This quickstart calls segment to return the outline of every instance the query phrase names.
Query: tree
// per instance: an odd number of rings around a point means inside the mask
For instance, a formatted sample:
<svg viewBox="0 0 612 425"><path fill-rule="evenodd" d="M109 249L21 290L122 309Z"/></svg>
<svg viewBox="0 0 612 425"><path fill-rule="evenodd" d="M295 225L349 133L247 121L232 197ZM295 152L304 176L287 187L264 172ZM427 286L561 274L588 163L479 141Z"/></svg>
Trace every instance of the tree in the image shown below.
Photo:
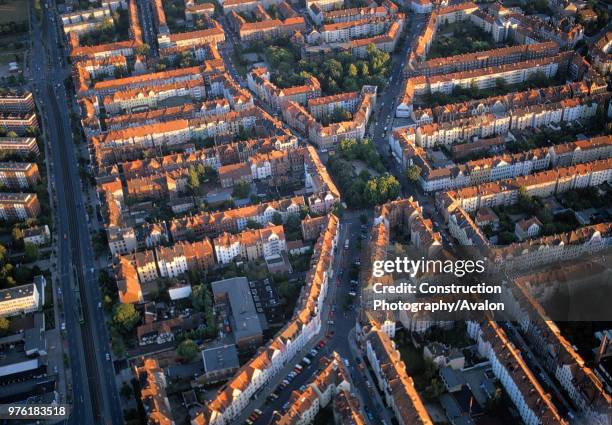
<svg viewBox="0 0 612 425"><path fill-rule="evenodd" d="M347 70L347 74L349 77L356 78L358 75L358 70L356 65L352 63L348 66Z"/></svg>
<svg viewBox="0 0 612 425"><path fill-rule="evenodd" d="M39 256L38 246L34 244L29 242L26 242L24 246L24 253L25 261L28 262L32 262L37 260Z"/></svg>
<svg viewBox="0 0 612 425"><path fill-rule="evenodd" d="M121 396L125 399L131 399L133 395L133 390L131 386L126 382L124 382L121 388L120 392Z"/></svg>
<svg viewBox="0 0 612 425"><path fill-rule="evenodd" d="M406 168L406 177L413 182L417 182L419 178L421 175L422 169L420 166L416 165L412 165Z"/></svg>
<svg viewBox="0 0 612 425"><path fill-rule="evenodd" d="M0 336L4 336L8 334L10 326L10 322L8 318L4 317L0 317Z"/></svg>
<svg viewBox="0 0 612 425"><path fill-rule="evenodd" d="M272 223L275 225L282 225L283 222L281 214L279 212L275 212L272 217Z"/></svg>
<svg viewBox="0 0 612 425"><path fill-rule="evenodd" d="M138 55L142 55L147 57L150 56L150 46L147 44L145 43L140 45L135 48L135 54Z"/></svg>
<svg viewBox="0 0 612 425"><path fill-rule="evenodd" d="M197 356L198 352L198 348L195 342L190 339L186 339L179 344L177 351L178 356L185 360L190 361Z"/></svg>
<svg viewBox="0 0 612 425"><path fill-rule="evenodd" d="M188 172L188 184L192 193L196 192L200 185L199 175L197 171L194 167L189 167Z"/></svg>
<svg viewBox="0 0 612 425"><path fill-rule="evenodd" d="M444 391L444 386L436 376L430 380L430 384L425 388L425 396L427 399L434 400L438 398Z"/></svg>
<svg viewBox="0 0 612 425"><path fill-rule="evenodd" d="M250 191L250 187L249 183L242 181L240 181L234 185L232 192L232 196L235 198L241 199L245 198L249 195Z"/></svg>
<svg viewBox="0 0 612 425"><path fill-rule="evenodd" d="M140 314L135 308L133 304L120 304L115 307L113 318L113 323L118 329L120 331L124 333L130 333L134 328L140 319Z"/></svg>

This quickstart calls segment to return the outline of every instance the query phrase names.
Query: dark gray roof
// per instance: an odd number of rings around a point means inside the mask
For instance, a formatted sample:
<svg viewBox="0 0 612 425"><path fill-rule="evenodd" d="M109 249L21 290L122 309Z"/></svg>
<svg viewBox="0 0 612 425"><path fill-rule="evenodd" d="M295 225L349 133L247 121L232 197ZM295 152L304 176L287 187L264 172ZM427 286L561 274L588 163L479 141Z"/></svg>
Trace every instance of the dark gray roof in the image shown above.
<svg viewBox="0 0 612 425"><path fill-rule="evenodd" d="M244 338L248 338L262 333L262 329L261 325L250 290L247 278L243 277L238 277L214 282L211 284L214 296L227 292L229 300L231 311L232 328L235 340L238 341Z"/></svg>
<svg viewBox="0 0 612 425"><path fill-rule="evenodd" d="M235 344L220 344L218 345L212 346L202 351L202 354L205 372L209 372L231 368L238 368L239 364L238 353Z"/></svg>

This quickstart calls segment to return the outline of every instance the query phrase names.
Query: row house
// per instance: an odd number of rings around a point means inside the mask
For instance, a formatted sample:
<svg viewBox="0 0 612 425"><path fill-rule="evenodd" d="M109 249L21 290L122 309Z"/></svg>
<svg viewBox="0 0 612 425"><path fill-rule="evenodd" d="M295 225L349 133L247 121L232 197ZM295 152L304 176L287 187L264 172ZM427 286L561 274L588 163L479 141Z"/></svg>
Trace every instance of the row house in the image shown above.
<svg viewBox="0 0 612 425"><path fill-rule="evenodd" d="M273 5L278 6L284 0L224 0L222 4L223 8L223 13L227 15L232 11L239 12L251 12L259 6L267 8Z"/></svg>
<svg viewBox="0 0 612 425"><path fill-rule="evenodd" d="M190 80L198 80L202 74L202 66L192 66L194 67L181 68L138 75L116 79L96 82L93 86L93 90L97 95L102 97L113 94L114 92L175 83L183 83Z"/></svg>
<svg viewBox="0 0 612 425"><path fill-rule="evenodd" d="M289 400L289 406L285 413L273 419L272 425L306 425L312 422L319 411L329 405L333 408L335 417L339 417L345 414L345 423L360 424L365 424L363 413L359 410L359 404L355 397L350 395L351 387L350 376L343 363L343 359L334 351L329 358L321 358L320 363L320 369L306 385L304 390L297 390L292 393ZM354 422L347 421L351 416Z"/></svg>
<svg viewBox="0 0 612 425"><path fill-rule="evenodd" d="M396 110L397 117L411 116L415 96L430 93L438 92L450 94L455 87L468 88L475 86L480 90L487 89L495 86L500 78L504 80L506 84L511 85L522 83L532 75L540 73L549 78L555 77L559 69L566 69L575 52L563 52L554 56L517 62L485 68L427 77L421 76L408 78L404 84L404 94L401 101Z"/></svg>
<svg viewBox="0 0 612 425"><path fill-rule="evenodd" d="M549 41L525 45L519 45L472 53L468 53L449 57L431 59L423 62L417 62L413 60L407 64L409 71L404 71L408 76L421 75L429 76L466 71L497 66L528 60L548 57L557 55L559 52L559 46L554 42Z"/></svg>
<svg viewBox="0 0 612 425"><path fill-rule="evenodd" d="M309 208L312 212L320 214L330 212L334 207L340 203L340 193L315 149L309 145L303 151L304 188L306 193L309 194L308 199Z"/></svg>
<svg viewBox="0 0 612 425"><path fill-rule="evenodd" d="M139 385L140 391L140 399L149 423L154 423L168 425L173 425L175 424L170 403L166 393L167 382L164 370L160 368L157 360L153 358L145 358L142 366L134 366L134 374Z"/></svg>
<svg viewBox="0 0 612 425"><path fill-rule="evenodd" d="M270 19L258 22L244 22L239 24L239 37L242 42L253 42L265 40L272 40L278 38L287 38L297 31L302 31L306 30L306 23L303 17L297 16L282 20L278 19Z"/></svg>
<svg viewBox="0 0 612 425"><path fill-rule="evenodd" d="M154 281L161 277L166 278L175 278L191 270L207 270L215 264L213 246L208 238L199 241L193 242L180 241L168 247L159 247L136 252L123 256L118 256L115 262L115 271L118 282L121 281L119 288L120 297L124 297L129 303L142 298L140 285Z"/></svg>
<svg viewBox="0 0 612 425"><path fill-rule="evenodd" d="M372 17L377 18L386 16L388 12L386 8L382 6L369 6L367 7L353 8L334 10L329 11L324 13L324 19L326 22L335 23L355 21Z"/></svg>
<svg viewBox="0 0 612 425"><path fill-rule="evenodd" d="M241 257L248 261L254 261L262 258L266 259L280 256L286 252L286 243L283 225L266 226L262 229L247 229L235 235L224 233L213 240L216 258L218 263L223 264L228 264L237 257Z"/></svg>
<svg viewBox="0 0 612 425"><path fill-rule="evenodd" d="M591 52L591 55L593 59L593 65L601 74L605 75L612 72L612 31L607 31L596 41Z"/></svg>
<svg viewBox="0 0 612 425"><path fill-rule="evenodd" d="M204 19L207 23L208 28L199 30L172 34L165 34L161 33L157 35L157 40L159 45L162 49L175 47L179 48L185 48L212 43L223 43L225 40L225 34L223 29L220 24L211 18Z"/></svg>
<svg viewBox="0 0 612 425"><path fill-rule="evenodd" d="M486 183L476 186L472 186L448 191L449 195L458 202L461 207L470 213L484 206L512 205L516 202L521 186L529 196L545 197L573 189L599 185L612 180L612 157L587 163L545 171L492 183Z"/></svg>
<svg viewBox="0 0 612 425"><path fill-rule="evenodd" d="M0 186L4 186L10 189L25 189L30 188L40 181L40 175L37 163L0 162Z"/></svg>
<svg viewBox="0 0 612 425"><path fill-rule="evenodd" d="M504 330L493 321L486 321L482 323L468 321L468 334L477 341L479 354L490 361L493 372L498 379L516 408L523 422L528 425L553 424L567 424L566 420L562 418L551 399L527 365L520 352L509 340Z"/></svg>
<svg viewBox="0 0 612 425"><path fill-rule="evenodd" d="M587 366L583 358L562 334L556 324L546 314L540 303L533 297L531 288L537 285L551 286L565 284L566 280L579 279L594 272L591 266L579 263L564 266L547 273L534 273L519 277L514 280L514 288L506 293L510 297L504 301L512 308L512 314L519 318L518 324L537 354L541 356L545 368L556 377L558 381L577 407L585 420L589 423L600 425L605 425L609 423L609 419L612 414L612 400L601 381L593 370Z"/></svg>
<svg viewBox="0 0 612 425"><path fill-rule="evenodd" d="M333 275L332 265L338 237L338 219L330 214L327 225L314 246L309 270L306 275L304 288L297 302L296 311L291 321L287 324L250 360L223 386L219 389L216 395L191 422L192 425L224 425L233 423L260 389L282 370L284 366L290 362L295 363L295 355L321 331L321 311L329 282Z"/></svg>
<svg viewBox="0 0 612 425"><path fill-rule="evenodd" d="M344 3L342 0L306 0L306 9L311 9L314 5L324 12L338 9L342 7Z"/></svg>
<svg viewBox="0 0 612 425"><path fill-rule="evenodd" d="M36 218L39 214L41 210L37 194L33 193L0 193L0 219L7 221L24 221L31 218Z"/></svg>
<svg viewBox="0 0 612 425"><path fill-rule="evenodd" d="M365 349L368 360L373 370L377 385L383 393L385 402L392 410L398 423L402 425L414 424L433 425L433 421L414 385L412 378L407 374L405 365L392 339L374 324L365 335Z"/></svg>
<svg viewBox="0 0 612 425"><path fill-rule="evenodd" d="M397 19L404 19L404 14L397 14L397 16L393 15L387 15L379 17L368 17L357 20L333 23L323 25L318 32L323 43L330 43L345 42L354 39L369 37L373 35L378 35L385 31L391 23Z"/></svg>
<svg viewBox="0 0 612 425"><path fill-rule="evenodd" d="M236 233L245 229L249 220L254 221L264 226L273 221L273 217L276 213L280 214L284 222L289 215L299 214L305 206L304 197L294 197L294 198L248 206L221 212L203 213L171 220L168 227L174 241L193 239L200 239L206 235L215 236L225 232Z"/></svg>
<svg viewBox="0 0 612 425"><path fill-rule="evenodd" d="M309 111L315 119L320 119L332 113L337 109L343 109L349 112L353 113L356 109L360 101L360 92L350 92L336 95L314 98L308 100L307 105Z"/></svg>
<svg viewBox="0 0 612 425"><path fill-rule="evenodd" d="M250 71L247 77L247 81L249 89L256 93L259 98L260 98L277 110L281 108L281 104L292 101L304 105L311 99L321 97L321 87L319 81L314 77L308 77L303 85L281 89L275 86L270 80L270 73L266 67L259 67Z"/></svg>
<svg viewBox="0 0 612 425"><path fill-rule="evenodd" d="M103 102L104 108L107 114L112 115L137 113L144 110L155 109L160 103L173 98L189 98L198 101L206 96L205 85L201 75L199 78L179 83L172 83L168 84L122 91L104 97Z"/></svg>
<svg viewBox="0 0 612 425"><path fill-rule="evenodd" d="M167 278L175 278L185 273L190 270L206 270L214 265L213 249L211 243L208 239L192 243L181 241L169 247L159 247L155 249L156 258L160 276Z"/></svg>
<svg viewBox="0 0 612 425"><path fill-rule="evenodd" d="M491 249L488 254L488 259L493 270L529 270L544 265L555 263L561 263L573 261L583 255L592 255L603 250L608 249L612 246L612 223L608 222L580 228L570 232L538 238L502 247L496 247Z"/></svg>

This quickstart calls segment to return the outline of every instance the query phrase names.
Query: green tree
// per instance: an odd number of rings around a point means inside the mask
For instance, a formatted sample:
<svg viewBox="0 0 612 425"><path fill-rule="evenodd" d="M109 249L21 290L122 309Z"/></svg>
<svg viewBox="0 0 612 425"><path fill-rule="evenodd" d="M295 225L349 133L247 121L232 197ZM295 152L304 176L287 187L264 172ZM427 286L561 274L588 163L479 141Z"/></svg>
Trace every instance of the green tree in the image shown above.
<svg viewBox="0 0 612 425"><path fill-rule="evenodd" d="M26 242L24 246L24 253L25 261L28 262L32 262L37 260L39 256L38 246L34 244L29 242Z"/></svg>
<svg viewBox="0 0 612 425"><path fill-rule="evenodd" d="M196 357L198 353L198 348L195 342L190 339L186 339L179 344L177 351L178 356L185 360L190 361Z"/></svg>
<svg viewBox="0 0 612 425"><path fill-rule="evenodd" d="M123 333L130 333L134 328L140 319L140 314L135 308L133 304L120 304L115 307L113 317L113 324Z"/></svg>
<svg viewBox="0 0 612 425"><path fill-rule="evenodd" d="M283 222L281 214L277 212L275 212L272 217L272 223L275 225L282 225Z"/></svg>
<svg viewBox="0 0 612 425"><path fill-rule="evenodd" d="M4 336L8 334L10 326L10 322L8 318L4 317L0 317L0 336Z"/></svg>
<svg viewBox="0 0 612 425"><path fill-rule="evenodd" d="M150 56L150 46L147 44L145 43L138 46L134 49L136 55L142 55L147 57Z"/></svg>
<svg viewBox="0 0 612 425"><path fill-rule="evenodd" d="M416 183L421 175L422 169L420 166L416 165L412 165L406 168L406 177L410 180Z"/></svg>
<svg viewBox="0 0 612 425"><path fill-rule="evenodd" d="M250 187L249 183L242 181L240 181L233 186L232 195L235 198L242 199L247 197L250 193Z"/></svg>
<svg viewBox="0 0 612 425"><path fill-rule="evenodd" d="M127 399L131 399L133 395L133 390L131 385L126 382L124 382L121 388L120 393L123 398L127 400Z"/></svg>
<svg viewBox="0 0 612 425"><path fill-rule="evenodd" d="M194 167L189 167L188 172L188 185L193 194L194 193L198 190L198 189L200 185L200 181L198 172L197 171Z"/></svg>

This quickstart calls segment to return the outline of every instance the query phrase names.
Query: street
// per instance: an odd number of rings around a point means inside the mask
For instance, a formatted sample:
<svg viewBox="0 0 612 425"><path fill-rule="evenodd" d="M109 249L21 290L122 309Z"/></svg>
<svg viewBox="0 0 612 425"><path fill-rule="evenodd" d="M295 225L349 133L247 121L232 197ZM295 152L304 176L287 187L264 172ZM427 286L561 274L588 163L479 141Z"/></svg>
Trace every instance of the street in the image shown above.
<svg viewBox="0 0 612 425"><path fill-rule="evenodd" d="M31 72L34 91L46 118L46 134L51 152L50 162L54 164L50 177L56 192L57 208L55 212L58 240L58 277L62 288L72 379L73 409L69 422L76 424L93 424L100 423L118 425L124 423L115 382L115 374L111 362L106 359L106 353L110 353L109 340L103 312L97 307L100 297L94 266L94 259L84 205L71 130L68 101L63 79L68 75L64 66L63 53L59 46L60 41L54 4L47 2L43 6L41 26L33 25L32 37L34 50L31 56Z"/></svg>

